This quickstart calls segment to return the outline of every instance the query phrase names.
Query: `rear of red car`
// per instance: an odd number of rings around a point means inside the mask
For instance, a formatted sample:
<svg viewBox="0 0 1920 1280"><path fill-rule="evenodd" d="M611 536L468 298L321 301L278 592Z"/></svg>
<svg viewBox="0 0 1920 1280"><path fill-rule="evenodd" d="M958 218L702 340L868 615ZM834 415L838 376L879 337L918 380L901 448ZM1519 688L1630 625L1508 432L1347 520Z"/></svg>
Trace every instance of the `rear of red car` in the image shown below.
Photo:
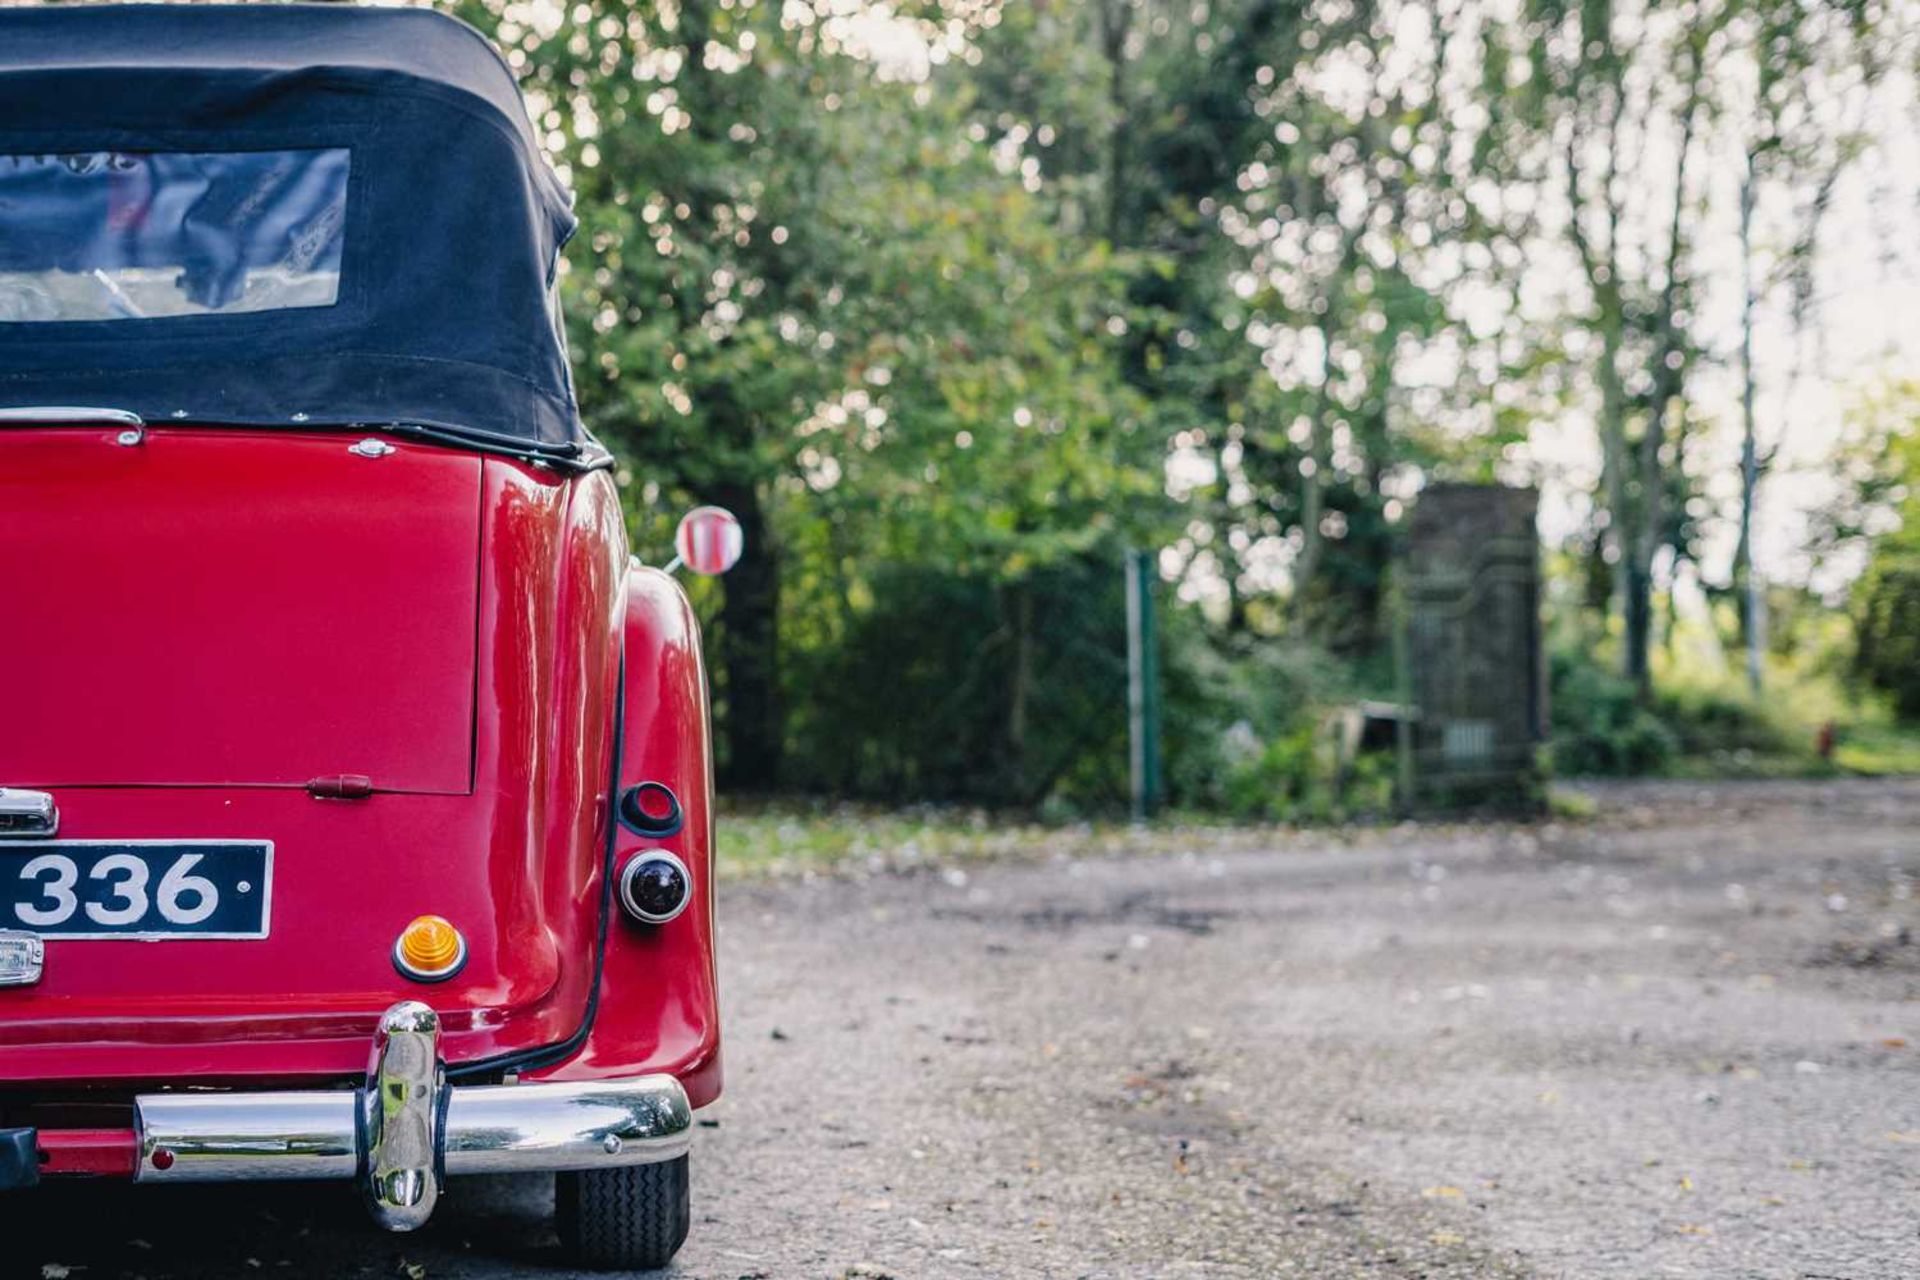
<svg viewBox="0 0 1920 1280"><path fill-rule="evenodd" d="M0 628L0 670L34 673L11 693L0 759L7 797L45 797L48 820L0 838L0 931L38 942L39 964L0 988L0 1120L44 1132L43 1172L134 1172L140 1156L133 1099L145 1090L362 1087L374 1029L389 1006L419 1000L435 1014L438 1053L452 1081L618 1079L664 1071L696 1105L719 1085L711 964L704 683L683 596L660 573L628 570L614 491L604 471L565 480L510 461L428 445L198 427L159 428L126 445L113 425L50 423L0 429L0 564L37 604L32 626ZM618 909L613 877L645 850L667 851L690 871L701 909L653 927ZM395 950L410 920L438 916L458 931L459 967L447 976L413 974ZM616 800L645 783L669 801L621 822Z"/></svg>
<svg viewBox="0 0 1920 1280"><path fill-rule="evenodd" d="M685 1235L690 1111L718 1094L706 685L692 613L670 577L631 566L608 454L581 427L556 309L559 257L575 220L505 63L472 29L427 10L322 5L0 7L0 578L7 586L0 645L0 1192L53 1176L114 1174L146 1181L355 1178L380 1223L402 1229L426 1220L449 1173L557 1170L561 1234L587 1262L662 1263Z"/></svg>

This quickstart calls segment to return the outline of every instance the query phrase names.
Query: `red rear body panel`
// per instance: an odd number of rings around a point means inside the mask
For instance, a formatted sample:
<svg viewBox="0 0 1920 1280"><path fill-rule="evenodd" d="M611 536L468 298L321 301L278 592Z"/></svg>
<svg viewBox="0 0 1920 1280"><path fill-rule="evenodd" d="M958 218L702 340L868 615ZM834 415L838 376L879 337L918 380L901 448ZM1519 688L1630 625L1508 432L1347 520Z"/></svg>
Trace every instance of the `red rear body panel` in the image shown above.
<svg viewBox="0 0 1920 1280"><path fill-rule="evenodd" d="M0 670L28 694L25 717L0 723L0 785L42 786L58 798L62 839L216 837L274 841L271 932L260 941L48 939L41 983L0 990L0 1083L132 1084L344 1078L363 1072L373 1023L394 1000L423 998L441 1014L451 1066L560 1046L602 1075L636 1075L670 1062L717 1085L708 913L661 929L635 954L614 919L596 1025L620 1036L585 1035L598 973L620 666L627 631L626 546L614 485L605 471L570 477L505 460L407 442L382 459L349 455L353 436L177 429L124 449L95 429L0 429L0 576L33 583L33 609L0 628ZM698 880L706 882L705 704L692 621L656 608L673 634L629 657L629 686L650 691L648 724L628 741L635 766L670 771L698 826ZM427 987L399 976L389 954L402 925L426 911L446 916L466 934L471 958L459 977ZM302 786L312 776L364 773L376 790L366 799L316 799ZM687 974L697 995L664 997Z"/></svg>

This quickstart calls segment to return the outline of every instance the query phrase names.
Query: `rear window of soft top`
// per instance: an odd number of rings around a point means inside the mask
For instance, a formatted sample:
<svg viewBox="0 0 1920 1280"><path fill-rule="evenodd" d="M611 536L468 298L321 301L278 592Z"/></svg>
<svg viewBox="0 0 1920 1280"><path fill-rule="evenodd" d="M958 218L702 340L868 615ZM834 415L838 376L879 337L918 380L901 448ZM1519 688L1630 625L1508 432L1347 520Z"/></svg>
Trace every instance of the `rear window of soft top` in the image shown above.
<svg viewBox="0 0 1920 1280"><path fill-rule="evenodd" d="M344 247L350 152L343 148L241 152L157 152L103 151L0 155L0 323L136 320L332 306L338 300Z"/></svg>

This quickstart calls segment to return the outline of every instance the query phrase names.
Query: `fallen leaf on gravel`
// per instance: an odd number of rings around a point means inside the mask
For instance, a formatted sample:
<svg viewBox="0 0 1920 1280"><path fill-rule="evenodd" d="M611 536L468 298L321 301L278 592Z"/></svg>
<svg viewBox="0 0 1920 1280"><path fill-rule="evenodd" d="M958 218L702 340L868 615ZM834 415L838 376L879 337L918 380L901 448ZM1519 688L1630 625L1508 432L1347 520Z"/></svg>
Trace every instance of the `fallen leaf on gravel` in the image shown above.
<svg viewBox="0 0 1920 1280"><path fill-rule="evenodd" d="M1888 1140L1898 1142L1920 1143L1920 1131L1890 1131L1887 1135Z"/></svg>
<svg viewBox="0 0 1920 1280"><path fill-rule="evenodd" d="M1678 1228L1679 1233L1684 1235L1707 1236L1713 1234L1713 1230L1710 1226L1683 1223Z"/></svg>
<svg viewBox="0 0 1920 1280"><path fill-rule="evenodd" d="M1449 1246L1464 1243L1464 1236L1454 1232L1439 1230L1432 1233L1430 1239L1435 1245Z"/></svg>
<svg viewBox="0 0 1920 1280"><path fill-rule="evenodd" d="M1908 1041L1901 1037L1885 1037L1880 1042L1881 1047L1889 1049L1901 1049L1908 1047Z"/></svg>
<svg viewBox="0 0 1920 1280"><path fill-rule="evenodd" d="M1690 1176L1682 1176L1679 1180L1678 1185L1682 1191L1690 1192L1694 1190L1694 1183Z"/></svg>
<svg viewBox="0 0 1920 1280"><path fill-rule="evenodd" d="M1464 1193L1460 1188L1448 1185L1442 1185L1423 1189L1420 1194L1427 1198L1464 1198Z"/></svg>

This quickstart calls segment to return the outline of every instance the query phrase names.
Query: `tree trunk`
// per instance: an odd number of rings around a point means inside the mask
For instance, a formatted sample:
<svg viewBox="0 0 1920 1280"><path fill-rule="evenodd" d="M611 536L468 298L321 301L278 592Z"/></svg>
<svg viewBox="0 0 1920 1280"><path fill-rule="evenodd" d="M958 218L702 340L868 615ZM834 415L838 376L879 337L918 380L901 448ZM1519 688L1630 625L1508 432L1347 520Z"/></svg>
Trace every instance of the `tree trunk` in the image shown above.
<svg viewBox="0 0 1920 1280"><path fill-rule="evenodd" d="M1622 667L1631 675L1636 645L1632 601L1636 595L1631 581L1634 556L1629 539L1628 444L1626 434L1627 397L1619 363L1624 342L1625 310L1617 253L1619 209L1615 180L1620 149L1609 144L1598 190L1606 236L1600 244L1590 238L1583 223L1588 200L1583 184L1582 149L1587 133L1577 111L1565 145L1566 194L1570 212L1567 228L1592 294L1601 347L1596 373L1600 396L1598 427L1602 450L1599 504L1606 518L1599 531L1600 559L1606 568L1613 612L1622 619L1626 632ZM1608 109L1602 113L1601 126L1610 143L1618 143L1625 96L1617 84L1609 86Z"/></svg>
<svg viewBox="0 0 1920 1280"><path fill-rule="evenodd" d="M1625 673L1644 703L1652 694L1650 656L1654 620L1653 565L1665 540L1665 466L1661 456L1664 448L1666 416L1677 397L1657 381L1641 446L1639 490L1641 526L1630 551L1628 570L1624 577L1626 592L1625 633Z"/></svg>
<svg viewBox="0 0 1920 1280"><path fill-rule="evenodd" d="M1323 295L1326 305L1317 326L1322 346L1322 367L1320 383L1310 416L1306 458L1302 459L1301 504L1300 522L1303 538L1301 553L1293 569L1294 618L1303 627L1310 624L1310 593L1325 551L1325 538L1321 527L1324 517L1331 424L1334 407L1332 384L1334 375L1332 347L1337 326L1336 296L1342 277L1338 276Z"/></svg>
<svg viewBox="0 0 1920 1280"><path fill-rule="evenodd" d="M1105 232L1110 244L1119 245L1122 241L1126 219L1126 185L1130 163L1130 133L1128 100L1126 44L1132 18L1132 0L1101 0L1096 9L1099 24L1102 48L1109 70L1109 98L1113 116L1108 142L1106 190Z"/></svg>
<svg viewBox="0 0 1920 1280"><path fill-rule="evenodd" d="M1213 420L1212 439L1218 493L1213 503L1213 552L1225 587L1227 599L1226 631L1230 634L1241 634L1247 625L1247 603L1240 582L1242 566L1231 540L1236 521L1230 497L1232 485L1226 458L1230 443L1225 425L1227 413L1219 403L1222 398L1217 394L1209 398L1210 416Z"/></svg>
<svg viewBox="0 0 1920 1280"><path fill-rule="evenodd" d="M1615 612L1621 617L1628 633L1622 665L1630 676L1634 649L1630 602L1634 594L1630 583L1633 556L1627 538L1629 516L1627 490L1626 394L1618 365L1622 341L1622 318L1612 290L1603 290L1601 310L1602 348L1598 370L1601 398L1602 479L1607 520L1601 534L1604 561L1610 573Z"/></svg>
<svg viewBox="0 0 1920 1280"><path fill-rule="evenodd" d="M718 658L724 684L725 712L721 727L725 744L723 777L727 787L764 792L778 786L784 743L784 728L779 686L779 645L778 622L779 584L777 550L768 538L768 526L757 486L745 481L726 481L715 488L713 499L733 512L742 525L746 552L725 579Z"/></svg>
<svg viewBox="0 0 1920 1280"><path fill-rule="evenodd" d="M1665 510L1667 466L1664 456L1669 412L1684 412L1681 402L1685 366L1684 335L1678 317L1682 294L1686 238L1684 228L1689 165L1699 107L1698 88L1702 72L1700 48L1691 45L1690 74L1675 167L1665 275L1653 327L1653 365L1645 431L1640 444L1639 508L1640 524L1626 581L1626 671L1643 702L1652 696L1650 653L1653 612L1653 567L1659 551L1669 541Z"/></svg>
<svg viewBox="0 0 1920 1280"><path fill-rule="evenodd" d="M1301 509L1302 548L1293 572L1294 613L1297 621L1304 626L1308 621L1308 604L1311 587L1318 573L1324 542L1321 526L1324 508L1324 477L1320 472L1318 440L1320 436L1319 415L1316 413L1308 457L1303 462Z"/></svg>
<svg viewBox="0 0 1920 1280"><path fill-rule="evenodd" d="M1034 589L1031 579L1024 579L1008 587L1009 621L1013 631L1013 648L1007 714L1004 768L1008 788L1003 794L1018 796L1023 800L1038 799L1027 790L1032 784L1028 776L1026 748L1029 700L1033 681L1033 637Z"/></svg>
<svg viewBox="0 0 1920 1280"><path fill-rule="evenodd" d="M1742 606L1747 680L1756 698L1763 692L1764 613L1762 588L1752 562L1752 538L1759 474L1757 441L1756 376L1753 349L1754 314L1756 299L1753 266L1752 222L1755 200L1755 156L1749 150L1741 188L1739 234L1743 289L1740 350L1743 424L1739 532L1733 567L1734 585Z"/></svg>

